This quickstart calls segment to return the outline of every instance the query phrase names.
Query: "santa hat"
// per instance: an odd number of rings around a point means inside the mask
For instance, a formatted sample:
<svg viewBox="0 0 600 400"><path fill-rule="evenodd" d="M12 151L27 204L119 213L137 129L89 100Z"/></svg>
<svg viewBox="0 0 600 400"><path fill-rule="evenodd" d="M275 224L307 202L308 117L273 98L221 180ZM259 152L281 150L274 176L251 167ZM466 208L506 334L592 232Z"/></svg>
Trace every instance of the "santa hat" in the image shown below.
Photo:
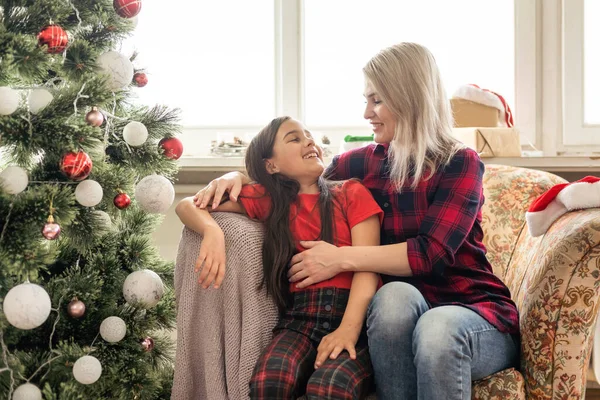
<svg viewBox="0 0 600 400"><path fill-rule="evenodd" d="M536 199L531 205L526 213L526 220L529 228L530 234L534 237L544 234L553 222L568 211L579 209L600 207L600 178L592 176L587 176L578 181L570 183L557 184Z"/></svg>
<svg viewBox="0 0 600 400"><path fill-rule="evenodd" d="M482 104L491 107L498 109L499 115L499 120L504 125L508 127L513 127L514 124L512 112L506 100L500 95L487 89L483 89L474 84L467 84L458 88L452 96L454 98L459 98Z"/></svg>

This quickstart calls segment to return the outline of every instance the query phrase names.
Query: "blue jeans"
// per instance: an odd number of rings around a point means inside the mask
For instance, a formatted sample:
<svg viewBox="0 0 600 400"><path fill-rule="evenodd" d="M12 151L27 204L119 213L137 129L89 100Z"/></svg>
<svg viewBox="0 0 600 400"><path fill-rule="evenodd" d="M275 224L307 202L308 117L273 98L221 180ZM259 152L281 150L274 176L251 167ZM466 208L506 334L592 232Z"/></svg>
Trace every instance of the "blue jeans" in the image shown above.
<svg viewBox="0 0 600 400"><path fill-rule="evenodd" d="M510 334L500 332L476 312L462 306L442 306L430 309L422 295L414 286L403 282L392 282L383 286L376 294L369 307L367 319L367 335L374 372L378 400L404 399L409 400L419 399L428 400L459 399L470 400L472 380L476 380L513 366L518 366L519 348Z"/></svg>

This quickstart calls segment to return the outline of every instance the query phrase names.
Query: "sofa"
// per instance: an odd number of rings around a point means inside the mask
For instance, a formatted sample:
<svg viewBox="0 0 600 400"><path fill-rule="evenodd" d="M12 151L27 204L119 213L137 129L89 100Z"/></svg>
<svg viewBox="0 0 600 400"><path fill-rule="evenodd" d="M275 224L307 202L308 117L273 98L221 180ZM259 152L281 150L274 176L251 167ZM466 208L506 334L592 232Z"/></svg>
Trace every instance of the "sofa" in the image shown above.
<svg viewBox="0 0 600 400"><path fill-rule="evenodd" d="M598 297L600 281L600 208L569 212L557 220L543 236L534 238L529 234L525 220L525 212L532 201L555 184L565 182L562 178L546 172L501 165L487 165L484 180L485 201L482 226L484 230L488 257L496 274L506 283L520 312L521 342L521 369L507 369L473 383L472 399L581 399L585 397L586 379L598 310ZM173 399L246 399L249 379L255 361L264 345L269 341L276 318L276 310L259 284L261 274L260 255L262 225L239 215L216 212L215 218L225 232L227 248L227 268L225 282L221 289L202 289L196 282L197 276L193 271L201 240L200 235L184 228L176 262L175 280L178 316L178 338Z"/></svg>

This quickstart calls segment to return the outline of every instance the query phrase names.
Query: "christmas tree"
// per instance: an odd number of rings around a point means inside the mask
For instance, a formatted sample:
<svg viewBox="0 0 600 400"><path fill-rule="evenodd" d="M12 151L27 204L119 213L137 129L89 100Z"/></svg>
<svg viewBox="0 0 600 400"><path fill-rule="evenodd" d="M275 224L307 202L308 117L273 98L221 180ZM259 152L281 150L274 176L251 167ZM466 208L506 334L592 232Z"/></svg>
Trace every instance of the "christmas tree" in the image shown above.
<svg viewBox="0 0 600 400"><path fill-rule="evenodd" d="M172 283L173 265L161 259L149 236L175 198L172 181L182 149L178 138L178 111L162 106L140 106L133 100L135 88L147 84L145 72L135 67L135 54L122 54L114 50L134 31L141 0L0 0L0 303L0 399L162 399L170 397L173 368L173 344L166 332L175 326L175 310Z"/></svg>

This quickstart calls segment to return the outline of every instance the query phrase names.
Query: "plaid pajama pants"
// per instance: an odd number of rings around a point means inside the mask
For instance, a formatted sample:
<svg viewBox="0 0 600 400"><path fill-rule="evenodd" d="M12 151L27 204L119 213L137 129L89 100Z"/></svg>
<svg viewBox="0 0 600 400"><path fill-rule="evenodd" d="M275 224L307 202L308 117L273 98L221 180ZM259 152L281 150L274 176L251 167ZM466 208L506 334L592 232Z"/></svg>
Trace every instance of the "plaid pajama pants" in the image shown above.
<svg viewBox="0 0 600 400"><path fill-rule="evenodd" d="M313 369L318 346L322 338L336 329L341 322L349 296L349 289L322 288L293 293L293 307L287 312L274 329L274 338L261 355L255 367L250 384L250 399L279 400L295 399L305 394L308 399L360 399L366 396L372 387L373 381L373 372L367 346L366 336L363 332L356 346L357 356L356 360L351 360L347 351L342 352L335 360L327 359L319 369Z"/></svg>

